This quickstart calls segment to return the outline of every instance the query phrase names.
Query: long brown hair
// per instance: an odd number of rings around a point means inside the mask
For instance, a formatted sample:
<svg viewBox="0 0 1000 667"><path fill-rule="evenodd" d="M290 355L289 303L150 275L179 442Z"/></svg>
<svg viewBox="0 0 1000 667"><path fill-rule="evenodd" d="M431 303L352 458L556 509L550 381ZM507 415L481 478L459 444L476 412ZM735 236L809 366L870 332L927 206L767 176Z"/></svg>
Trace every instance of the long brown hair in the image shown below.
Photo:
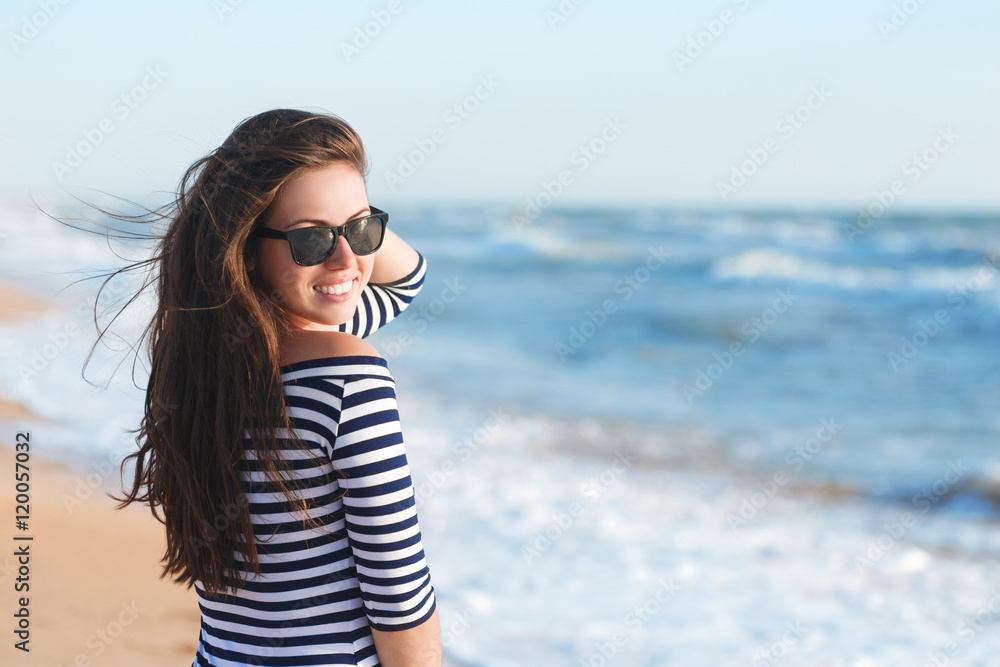
<svg viewBox="0 0 1000 667"><path fill-rule="evenodd" d="M241 569L260 574L258 552L240 472L245 447L255 449L269 475L291 501L294 484L281 474L276 428L294 441L280 377L279 340L289 331L278 291L271 292L246 265L256 248L249 236L252 226L263 223L281 185L305 170L345 161L365 177L368 171L367 156L359 135L343 120L333 115L281 108L259 114L241 122L221 146L189 167L165 216L169 224L152 257L129 268L145 265L158 271L142 288L155 282L157 299L155 315L141 336L148 339L150 370L143 417L135 440L139 448L122 461L122 475L130 460L135 464L130 487L119 500L119 509L135 502L148 503L155 517L166 526L166 547L162 574L190 587L199 580L208 594L217 596L241 585Z"/></svg>

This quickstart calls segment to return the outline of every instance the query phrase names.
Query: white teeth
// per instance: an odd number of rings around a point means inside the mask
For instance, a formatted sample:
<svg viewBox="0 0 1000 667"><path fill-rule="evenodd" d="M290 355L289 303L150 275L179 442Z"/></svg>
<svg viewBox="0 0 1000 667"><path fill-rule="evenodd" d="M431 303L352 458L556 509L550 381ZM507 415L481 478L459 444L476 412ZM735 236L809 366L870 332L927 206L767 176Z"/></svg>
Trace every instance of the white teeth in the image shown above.
<svg viewBox="0 0 1000 667"><path fill-rule="evenodd" d="M317 286L313 288L325 294L329 294L340 295L350 291L353 283L353 280L341 284L330 286Z"/></svg>

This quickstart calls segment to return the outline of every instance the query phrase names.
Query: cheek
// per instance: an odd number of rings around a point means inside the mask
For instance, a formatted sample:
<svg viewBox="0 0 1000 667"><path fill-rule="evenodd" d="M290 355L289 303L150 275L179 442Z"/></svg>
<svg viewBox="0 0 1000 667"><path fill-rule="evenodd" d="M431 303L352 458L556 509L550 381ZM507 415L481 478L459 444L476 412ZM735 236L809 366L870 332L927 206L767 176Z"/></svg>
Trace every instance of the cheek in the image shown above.
<svg viewBox="0 0 1000 667"><path fill-rule="evenodd" d="M365 284L369 283L374 267L374 255L368 255L363 257L358 258L361 265Z"/></svg>
<svg viewBox="0 0 1000 667"><path fill-rule="evenodd" d="M296 273L294 264L289 257L284 256L280 253L268 249L259 251L257 259L257 269L263 281L273 290L284 291L296 282Z"/></svg>

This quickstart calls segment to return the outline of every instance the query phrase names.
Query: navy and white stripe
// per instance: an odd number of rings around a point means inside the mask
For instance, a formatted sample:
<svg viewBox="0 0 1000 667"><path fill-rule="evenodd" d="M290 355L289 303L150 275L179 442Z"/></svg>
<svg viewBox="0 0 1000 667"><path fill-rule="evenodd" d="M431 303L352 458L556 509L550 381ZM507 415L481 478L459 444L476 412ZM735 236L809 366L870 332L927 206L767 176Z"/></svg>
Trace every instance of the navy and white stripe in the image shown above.
<svg viewBox="0 0 1000 667"><path fill-rule="evenodd" d="M284 388L293 430L310 447L304 452L289 445L279 453L292 468L299 487L294 495L307 501L309 514L323 525L319 528L303 528L301 518L262 470L253 450L246 450L241 469L256 536L262 574L222 600L207 597L200 582L195 583L202 615L200 640L194 665L242 666L379 665L370 630L401 630L426 622L437 606L421 543L413 490L400 425L394 382L385 359L373 356L346 356L303 361L282 367ZM371 312L399 315L421 288L426 264L422 256L416 270L400 282L366 288L366 304L393 304L397 306ZM384 314L374 320L357 318L370 333L387 322Z"/></svg>

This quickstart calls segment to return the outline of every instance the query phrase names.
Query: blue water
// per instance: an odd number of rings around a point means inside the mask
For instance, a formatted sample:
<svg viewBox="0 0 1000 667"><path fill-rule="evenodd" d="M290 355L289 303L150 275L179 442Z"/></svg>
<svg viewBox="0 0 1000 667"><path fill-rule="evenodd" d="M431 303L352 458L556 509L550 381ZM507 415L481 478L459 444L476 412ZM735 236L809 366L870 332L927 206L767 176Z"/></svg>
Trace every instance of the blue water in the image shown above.
<svg viewBox="0 0 1000 667"><path fill-rule="evenodd" d="M592 419L640 426L667 455L719 463L762 479L787 466L791 450L815 436L825 418L837 426L836 434L796 471L798 481L838 485L874 499L905 501L946 474L951 460L971 470L935 498L935 510L995 514L1000 462L996 449L1000 434L1000 288L1000 217L889 216L862 230L850 215L775 212L731 213L572 210L548 211L520 229L499 209L394 212L391 225L430 261L426 287L400 324L372 338L397 372L410 374L444 401L472 401L565 420ZM670 255L663 263L651 248Z"/></svg>

